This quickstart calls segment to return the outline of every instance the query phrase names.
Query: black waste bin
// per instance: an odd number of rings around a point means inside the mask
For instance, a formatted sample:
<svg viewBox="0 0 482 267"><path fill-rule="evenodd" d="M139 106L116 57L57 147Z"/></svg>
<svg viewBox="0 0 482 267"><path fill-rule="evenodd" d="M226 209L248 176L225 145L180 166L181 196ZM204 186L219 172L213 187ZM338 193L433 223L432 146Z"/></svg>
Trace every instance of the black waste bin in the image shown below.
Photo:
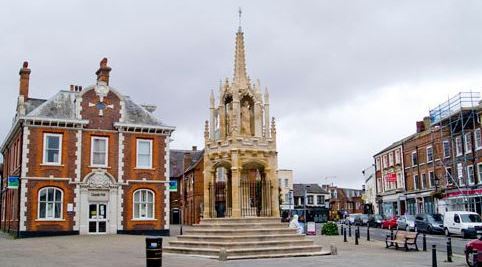
<svg viewBox="0 0 482 267"><path fill-rule="evenodd" d="M162 237L146 237L146 266L149 267L158 267L162 266Z"/></svg>

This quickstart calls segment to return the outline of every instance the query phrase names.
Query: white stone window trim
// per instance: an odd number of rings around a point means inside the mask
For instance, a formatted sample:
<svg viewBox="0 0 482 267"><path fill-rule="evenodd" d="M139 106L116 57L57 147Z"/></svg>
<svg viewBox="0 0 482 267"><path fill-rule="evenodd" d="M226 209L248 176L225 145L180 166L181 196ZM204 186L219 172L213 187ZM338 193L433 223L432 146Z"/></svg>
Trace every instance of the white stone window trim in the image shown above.
<svg viewBox="0 0 482 267"><path fill-rule="evenodd" d="M433 148L432 146L428 146L426 149L427 161L427 163L429 163L433 162ZM429 149L431 152L431 160L429 157Z"/></svg>
<svg viewBox="0 0 482 267"><path fill-rule="evenodd" d="M138 138L140 139L136 139L136 168L139 169L152 169L153 153L153 140L151 139L144 139ZM149 157L149 165L143 166L142 167L139 163L139 145L141 142L145 142L149 143L150 149L149 147L150 152Z"/></svg>
<svg viewBox="0 0 482 267"><path fill-rule="evenodd" d="M475 183L475 177L474 166L472 165L470 165L466 167L467 173L467 183L470 185L474 185ZM472 182L470 179L470 174L472 174ZM469 170L472 169L472 171Z"/></svg>
<svg viewBox="0 0 482 267"><path fill-rule="evenodd" d="M138 189L133 192L133 199L132 216L132 220L135 221L151 221L156 220L155 215L156 208L155 207L155 192L149 189ZM135 217L135 206L138 205L145 205L149 204L147 194L146 197L146 202L141 202L143 201L136 202L136 193L138 193L142 196L142 191L146 191L146 193L151 193L152 195L152 217L143 217L145 218L139 217ZM148 214L147 209L147 205L146 208L146 214ZM140 206L139 208L139 216L140 214Z"/></svg>
<svg viewBox="0 0 482 267"><path fill-rule="evenodd" d="M456 156L460 156L463 155L463 150L462 152L463 145L462 141L461 136L457 136L455 139ZM459 143L460 145L460 150L459 147Z"/></svg>
<svg viewBox="0 0 482 267"><path fill-rule="evenodd" d="M418 158L417 151L412 151L411 156L411 160L412 166L414 166L418 165ZM415 161L414 159L414 154L416 157Z"/></svg>
<svg viewBox="0 0 482 267"><path fill-rule="evenodd" d="M47 186L48 187L44 187L39 190L38 191L37 215L37 217L36 221L64 221L63 214L64 194L63 190L57 187ZM49 202L53 203L54 205L54 217L47 217L47 207ZM40 214L40 207L41 203L45 203L46 205L46 217L41 219ZM55 217L55 203L60 202L60 217L58 218ZM48 189L54 189L54 200L52 201L48 201ZM46 197L46 201L40 201L41 192L45 190L47 190ZM56 191L60 191L61 195L60 196L60 201L55 200Z"/></svg>
<svg viewBox="0 0 482 267"><path fill-rule="evenodd" d="M90 167L108 167L108 162L109 156L108 158L109 152L109 137L93 136L91 138L91 142L90 161ZM105 152L105 164L94 164L94 140L104 140L105 142L106 147Z"/></svg>
<svg viewBox="0 0 482 267"><path fill-rule="evenodd" d="M443 151L443 154L444 158L450 158L451 147L450 146L450 141L448 140L444 140L443 143L442 147ZM446 143L447 145L449 149L448 148L448 152L446 155L445 147Z"/></svg>
<svg viewBox="0 0 482 267"><path fill-rule="evenodd" d="M63 136L62 134L54 133L44 133L43 142L43 160L42 165L47 165L60 166L62 162L62 140ZM47 159L47 138L49 137L58 137L59 139L59 153L58 162L48 162Z"/></svg>
<svg viewBox="0 0 482 267"><path fill-rule="evenodd" d="M477 166L478 182L478 184L482 184L482 176L481 174L482 172L480 171L482 167L482 163L478 163Z"/></svg>
<svg viewBox="0 0 482 267"><path fill-rule="evenodd" d="M482 149L482 136L481 129L479 128L477 128L474 133L475 143L475 149L478 150Z"/></svg>
<svg viewBox="0 0 482 267"><path fill-rule="evenodd" d="M472 136L470 132L468 133L466 133L464 137L464 142L465 154L468 154L472 152Z"/></svg>

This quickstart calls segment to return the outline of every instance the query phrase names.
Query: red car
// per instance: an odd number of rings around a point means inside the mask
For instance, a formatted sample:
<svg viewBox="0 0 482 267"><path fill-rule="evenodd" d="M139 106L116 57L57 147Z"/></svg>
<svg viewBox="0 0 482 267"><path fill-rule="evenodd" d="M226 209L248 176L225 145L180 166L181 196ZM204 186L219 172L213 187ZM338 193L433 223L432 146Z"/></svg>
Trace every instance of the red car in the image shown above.
<svg viewBox="0 0 482 267"><path fill-rule="evenodd" d="M397 217L396 216L389 218L385 218L381 223L381 228L384 229L384 228L389 229L396 229L397 227Z"/></svg>
<svg viewBox="0 0 482 267"><path fill-rule="evenodd" d="M478 251L482 251L482 239L476 239L469 241L465 246L465 250L466 260L467 264L471 267L475 267L473 264L474 251L476 250ZM479 253L478 260L480 262L482 262L482 257Z"/></svg>

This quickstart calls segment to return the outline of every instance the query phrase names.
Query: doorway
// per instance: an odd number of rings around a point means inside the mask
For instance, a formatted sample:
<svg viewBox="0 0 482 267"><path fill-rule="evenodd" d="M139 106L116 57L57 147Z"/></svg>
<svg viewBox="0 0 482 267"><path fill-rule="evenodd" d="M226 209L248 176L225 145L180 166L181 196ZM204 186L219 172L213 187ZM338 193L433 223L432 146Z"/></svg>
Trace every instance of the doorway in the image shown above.
<svg viewBox="0 0 482 267"><path fill-rule="evenodd" d="M105 203L90 203L89 206L89 233L92 234L102 234L107 232L107 204Z"/></svg>

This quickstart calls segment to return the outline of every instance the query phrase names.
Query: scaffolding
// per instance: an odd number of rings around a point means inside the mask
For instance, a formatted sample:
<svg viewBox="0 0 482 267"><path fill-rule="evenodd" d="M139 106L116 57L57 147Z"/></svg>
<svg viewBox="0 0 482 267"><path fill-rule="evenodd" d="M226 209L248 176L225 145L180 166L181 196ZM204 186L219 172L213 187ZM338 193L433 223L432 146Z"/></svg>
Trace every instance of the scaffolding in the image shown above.
<svg viewBox="0 0 482 267"><path fill-rule="evenodd" d="M431 127L431 139L434 147L439 146L439 159L434 166L434 174L437 166L442 168L445 174L446 184L445 190L447 198L446 203L446 210L464 210L475 211L481 214L481 198L468 201L470 196L482 197L478 194L468 194L469 190L476 187L475 178L479 174L477 166L478 152L477 146L479 145L476 139L480 140L481 136L476 135L476 128L480 126L479 110L480 92L461 92L433 109L429 111ZM447 191L455 191L457 196L451 200L448 197ZM447 156L445 145L448 141L449 156ZM478 177L480 183L482 177Z"/></svg>

